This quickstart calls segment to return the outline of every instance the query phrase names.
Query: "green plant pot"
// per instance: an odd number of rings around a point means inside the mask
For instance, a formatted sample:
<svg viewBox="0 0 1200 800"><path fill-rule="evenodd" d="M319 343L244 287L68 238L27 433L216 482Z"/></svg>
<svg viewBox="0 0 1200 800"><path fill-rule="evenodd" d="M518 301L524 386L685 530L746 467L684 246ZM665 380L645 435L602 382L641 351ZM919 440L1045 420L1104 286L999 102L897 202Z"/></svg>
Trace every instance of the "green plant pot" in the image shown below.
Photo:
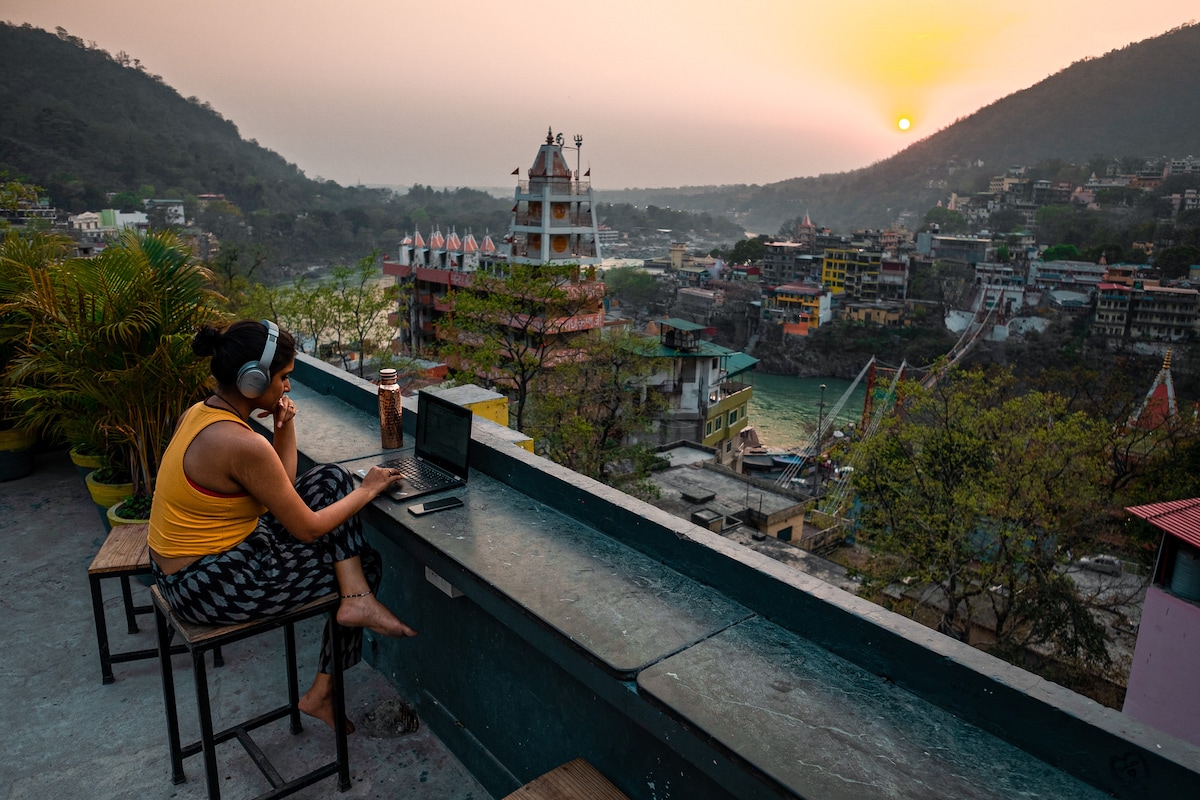
<svg viewBox="0 0 1200 800"><path fill-rule="evenodd" d="M1 429L0 434L0 481L7 481L27 476L34 470L33 450L37 440L35 435L15 429Z"/></svg>
<svg viewBox="0 0 1200 800"><path fill-rule="evenodd" d="M86 475L85 482L90 494L97 508L106 532L111 531L111 524L108 517L108 509L133 493L133 483L109 484L96 482L94 470Z"/></svg>
<svg viewBox="0 0 1200 800"><path fill-rule="evenodd" d="M86 480L87 474L101 468L104 464L103 459L99 456L79 453L75 447L72 447L69 452L70 457L81 479Z"/></svg>

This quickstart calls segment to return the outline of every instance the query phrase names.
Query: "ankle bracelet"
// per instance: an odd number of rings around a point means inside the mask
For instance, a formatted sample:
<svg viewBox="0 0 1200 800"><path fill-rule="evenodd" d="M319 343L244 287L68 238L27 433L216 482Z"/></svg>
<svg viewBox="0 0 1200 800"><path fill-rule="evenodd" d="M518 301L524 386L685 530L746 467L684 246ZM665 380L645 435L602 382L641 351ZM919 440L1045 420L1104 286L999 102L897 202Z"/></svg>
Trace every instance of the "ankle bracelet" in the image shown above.
<svg viewBox="0 0 1200 800"><path fill-rule="evenodd" d="M340 598L347 599L352 598L356 598L370 595L373 592L369 591L359 593L351 594L342 594Z"/></svg>

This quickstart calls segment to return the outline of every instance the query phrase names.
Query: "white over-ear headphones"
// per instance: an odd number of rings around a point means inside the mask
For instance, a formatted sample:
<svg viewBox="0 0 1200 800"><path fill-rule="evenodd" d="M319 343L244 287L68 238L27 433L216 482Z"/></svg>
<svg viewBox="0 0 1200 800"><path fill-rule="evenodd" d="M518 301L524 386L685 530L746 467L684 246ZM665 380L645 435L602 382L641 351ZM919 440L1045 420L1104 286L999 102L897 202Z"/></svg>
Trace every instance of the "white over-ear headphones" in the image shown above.
<svg viewBox="0 0 1200 800"><path fill-rule="evenodd" d="M275 354L279 330L276 324L268 320L260 320L267 330L267 337L262 354L258 360L246 362L239 370L236 380L236 385L240 393L247 398L254 399L265 393L271 382L270 366Z"/></svg>

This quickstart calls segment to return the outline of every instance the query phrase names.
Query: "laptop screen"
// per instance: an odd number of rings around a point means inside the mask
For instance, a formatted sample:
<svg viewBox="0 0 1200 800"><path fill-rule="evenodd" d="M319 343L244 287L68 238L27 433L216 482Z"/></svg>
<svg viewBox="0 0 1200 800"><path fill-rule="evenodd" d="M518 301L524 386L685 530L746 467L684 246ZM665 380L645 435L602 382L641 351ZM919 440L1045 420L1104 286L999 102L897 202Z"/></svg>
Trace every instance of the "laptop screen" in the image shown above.
<svg viewBox="0 0 1200 800"><path fill-rule="evenodd" d="M473 414L471 410L450 402L423 390L418 396L418 414L416 422L415 455L429 460L438 466L457 475L465 477L468 469L471 428Z"/></svg>

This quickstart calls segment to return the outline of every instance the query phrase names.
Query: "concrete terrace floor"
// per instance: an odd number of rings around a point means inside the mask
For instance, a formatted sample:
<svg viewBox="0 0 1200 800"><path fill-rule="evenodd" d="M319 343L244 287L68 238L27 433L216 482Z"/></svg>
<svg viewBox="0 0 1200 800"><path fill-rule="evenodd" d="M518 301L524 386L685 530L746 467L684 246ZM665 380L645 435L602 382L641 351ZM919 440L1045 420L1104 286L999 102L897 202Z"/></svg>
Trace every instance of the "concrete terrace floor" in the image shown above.
<svg viewBox="0 0 1200 800"><path fill-rule="evenodd" d="M4 757L0 762L0 799L206 798L201 756L185 759L188 782L175 786L171 782L162 694L157 658L114 665L115 684L102 685L86 569L102 541L104 530L97 509L65 451L39 453L33 475L0 484L0 603L3 607L0 670L0 730L5 731ZM349 737L352 788L340 795L332 777L292 795L299 798L400 798L450 800L490 800L490 796L427 728L398 738L371 734L364 718L386 701L399 699L388 678L364 663L346 673L348 711L359 730ZM225 667L209 670L215 724L220 728L283 703L286 697L282 632L272 632L225 648ZM286 778L307 770L307 764L332 758L334 736L323 724L306 718L305 732L293 738L283 720L258 730L256 738ZM270 786L235 742L218 747L223 797L233 800L266 791ZM140 634L126 634L117 580L104 582L111 648L114 652L154 647L153 614L139 616ZM198 733L188 657L175 657L182 736L190 742ZM307 686L317 655L320 621L310 620L298 626L301 686ZM148 604L147 590L135 580L135 600Z"/></svg>

